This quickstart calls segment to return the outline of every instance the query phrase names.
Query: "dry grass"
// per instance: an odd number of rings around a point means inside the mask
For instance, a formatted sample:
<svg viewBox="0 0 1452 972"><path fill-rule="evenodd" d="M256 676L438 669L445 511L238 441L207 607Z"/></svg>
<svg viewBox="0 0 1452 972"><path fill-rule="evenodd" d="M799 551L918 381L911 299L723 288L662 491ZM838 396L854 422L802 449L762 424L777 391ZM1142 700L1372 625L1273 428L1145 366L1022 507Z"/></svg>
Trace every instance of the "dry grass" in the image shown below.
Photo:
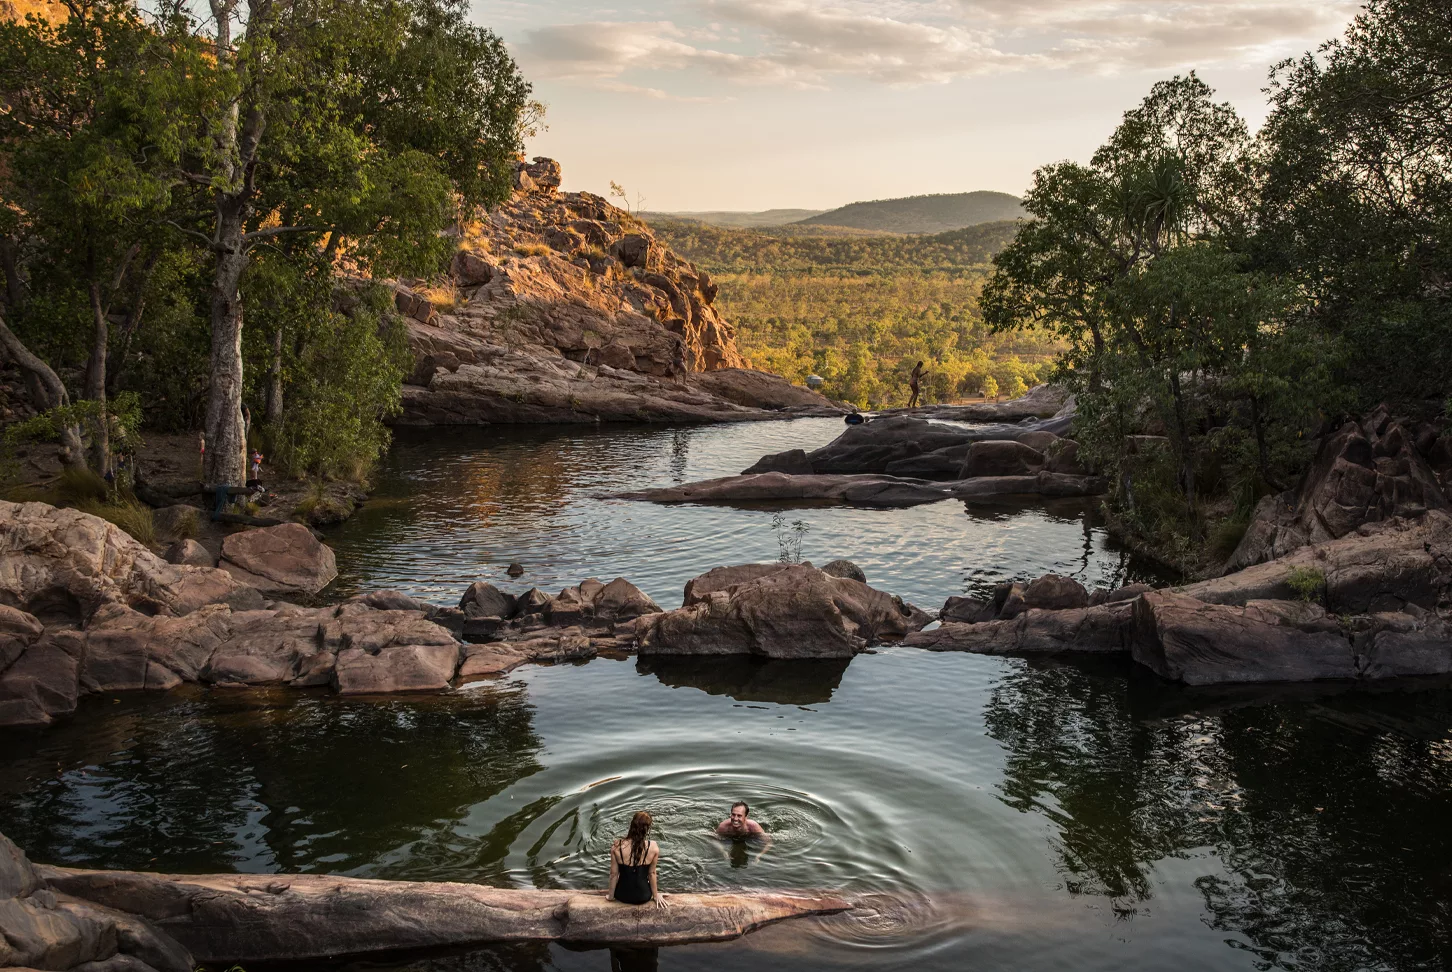
<svg viewBox="0 0 1452 972"><path fill-rule="evenodd" d="M519 244L514 247L515 252L522 256L548 256L551 252L551 248L542 244Z"/></svg>
<svg viewBox="0 0 1452 972"><path fill-rule="evenodd" d="M157 534L154 513L151 508L134 500L123 499L114 504L95 500L84 500L71 504L79 511L97 516L112 523L141 543L150 546L156 542Z"/></svg>
<svg viewBox="0 0 1452 972"><path fill-rule="evenodd" d="M459 295L453 287L437 286L430 285L415 288L415 292L428 300L435 309L441 313L450 313L459 307Z"/></svg>

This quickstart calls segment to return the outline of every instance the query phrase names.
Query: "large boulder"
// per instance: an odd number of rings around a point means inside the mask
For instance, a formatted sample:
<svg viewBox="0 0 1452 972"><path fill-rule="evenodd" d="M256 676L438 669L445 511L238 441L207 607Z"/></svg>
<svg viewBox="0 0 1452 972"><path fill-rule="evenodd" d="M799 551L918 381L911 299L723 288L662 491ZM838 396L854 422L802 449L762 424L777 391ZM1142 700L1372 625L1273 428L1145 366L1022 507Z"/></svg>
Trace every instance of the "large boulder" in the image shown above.
<svg viewBox="0 0 1452 972"><path fill-rule="evenodd" d="M1293 601L1253 600L1244 605L1213 604L1170 592L1151 592L1135 600L1132 658L1163 677L1193 685L1244 682L1302 681L1355 678L1358 671L1351 642L1335 620L1317 605Z"/></svg>
<svg viewBox="0 0 1452 972"><path fill-rule="evenodd" d="M1322 442L1311 468L1295 491L1263 498L1244 537L1225 567L1229 572L1284 556L1305 546L1345 537L1366 524L1397 518L1416 518L1431 510L1448 510L1449 503L1428 460L1405 425L1393 419L1386 406L1379 407L1360 422L1348 422ZM1435 453L1438 440L1434 436L1424 442L1429 452Z"/></svg>
<svg viewBox="0 0 1452 972"><path fill-rule="evenodd" d="M75 510L59 508L42 503L13 503L0 501L0 603L21 609L44 623L81 624L104 603L121 603L149 614L183 615L213 602L243 607L262 604L259 593L220 570L169 564L107 520Z"/></svg>
<svg viewBox="0 0 1452 972"><path fill-rule="evenodd" d="M929 618L897 599L856 580L830 576L810 566L773 564L720 568L692 581L687 587L687 604L678 610L644 617L634 628L641 654L752 654L775 658L816 658L849 657L872 643L898 639L922 626Z"/></svg>
<svg viewBox="0 0 1452 972"><path fill-rule="evenodd" d="M973 443L968 450L958 478L965 479L980 477L1019 476L1033 475L1044 467L1045 458L1043 453L1022 442L1005 440L991 440Z"/></svg>
<svg viewBox="0 0 1452 972"><path fill-rule="evenodd" d="M349 647L338 652L333 673L333 685L343 695L441 691L448 687L458 666L460 654L458 647L451 643L426 645L401 644L385 646L372 651L357 647Z"/></svg>
<svg viewBox="0 0 1452 972"><path fill-rule="evenodd" d="M241 581L264 593L281 596L318 593L337 576L336 558L332 550L315 537L310 529L299 523L286 523L275 526L250 530L228 536L223 543L220 567Z"/></svg>

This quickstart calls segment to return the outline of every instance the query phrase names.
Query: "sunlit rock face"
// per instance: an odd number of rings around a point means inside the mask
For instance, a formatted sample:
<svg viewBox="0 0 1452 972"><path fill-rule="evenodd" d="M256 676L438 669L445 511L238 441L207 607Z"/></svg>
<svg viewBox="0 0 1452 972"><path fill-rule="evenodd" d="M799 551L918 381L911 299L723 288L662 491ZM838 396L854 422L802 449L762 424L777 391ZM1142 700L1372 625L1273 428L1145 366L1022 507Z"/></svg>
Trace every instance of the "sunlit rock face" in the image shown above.
<svg viewBox="0 0 1452 972"><path fill-rule="evenodd" d="M402 425L618 420L700 420L760 417L763 410L830 408L827 399L776 377L752 371L737 347L733 328L714 307L718 287L705 272L659 243L645 223L593 193L558 192L561 170L555 161L541 158L518 166L513 197L479 222L466 225L447 281L400 281L395 303L407 321L416 365L405 386Z"/></svg>

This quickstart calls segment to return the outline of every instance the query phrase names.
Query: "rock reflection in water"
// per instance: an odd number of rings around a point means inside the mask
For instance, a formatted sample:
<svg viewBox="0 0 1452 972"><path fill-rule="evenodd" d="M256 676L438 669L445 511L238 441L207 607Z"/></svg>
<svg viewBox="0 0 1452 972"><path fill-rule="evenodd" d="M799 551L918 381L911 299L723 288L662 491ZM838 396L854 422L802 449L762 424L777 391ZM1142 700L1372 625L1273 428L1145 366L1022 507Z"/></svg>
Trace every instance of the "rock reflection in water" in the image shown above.
<svg viewBox="0 0 1452 972"><path fill-rule="evenodd" d="M480 692L445 697L358 701L288 689L175 693L90 699L73 721L42 734L6 739L17 759L7 759L0 799L6 833L36 860L112 868L188 872L349 871L371 877L376 848L412 845L411 858L426 860L441 821L453 819L537 769L540 744L531 724L532 710L520 685L505 683Z"/></svg>
<svg viewBox="0 0 1452 972"><path fill-rule="evenodd" d="M1337 685L1280 687L1205 695L1137 676L1129 677L1116 665L1049 662L1022 665L997 685L984 713L990 734L1008 748L1001 790L1008 805L1049 818L1057 832L1052 842L1068 894L1108 896L1117 912L1131 914L1156 896L1155 868L1160 862L1212 847L1224 870L1197 878L1213 928L1241 937L1265 968L1410 969L1452 968L1452 835L1444 823L1452 817L1452 693L1408 682L1372 694ZM1197 706L1208 703L1219 712L1208 714Z"/></svg>
<svg viewBox="0 0 1452 972"><path fill-rule="evenodd" d="M743 702L763 702L788 705L809 705L829 702L833 694L852 659L767 659L748 656L673 656L656 655L638 657L635 668L641 675L654 675L664 685L698 689L711 695L724 695Z"/></svg>

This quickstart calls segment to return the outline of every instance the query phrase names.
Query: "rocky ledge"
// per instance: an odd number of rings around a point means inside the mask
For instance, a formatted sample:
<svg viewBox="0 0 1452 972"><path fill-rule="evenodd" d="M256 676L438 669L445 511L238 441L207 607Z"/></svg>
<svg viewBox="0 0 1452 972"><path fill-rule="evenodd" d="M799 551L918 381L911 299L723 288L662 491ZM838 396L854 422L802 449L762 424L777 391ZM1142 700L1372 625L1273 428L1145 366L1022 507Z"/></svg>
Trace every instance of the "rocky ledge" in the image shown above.
<svg viewBox="0 0 1452 972"><path fill-rule="evenodd" d="M970 501L1017 495L1077 497L1103 494L1108 484L1079 463L1077 442L1062 436L1072 421L1072 405L1056 418L1013 426L1001 424L969 429L905 416L879 417L849 428L829 444L809 453L799 448L763 457L741 474L677 486L615 494L615 498L667 503L734 503L764 501L820 501L882 507L905 507L951 499Z"/></svg>
<svg viewBox="0 0 1452 972"><path fill-rule="evenodd" d="M601 892L511 889L447 882L401 882L315 875L172 875L119 871L82 870L31 864L17 846L0 834L0 966L85 972L192 972L197 963L258 963L361 956L397 950L468 946L495 942L557 940L581 944L670 944L731 939L772 921L847 911L853 904L839 895L764 891L704 894L668 894L666 910L605 901Z"/></svg>
<svg viewBox="0 0 1452 972"><path fill-rule="evenodd" d="M953 598L943 607L941 627L908 635L905 644L932 649L995 653L1088 652L1125 654L1165 678L1193 685L1338 679L1376 680L1390 677L1452 674L1452 626L1446 618L1452 587L1452 515L1435 509L1416 519L1398 518L1365 524L1344 537L1301 547L1288 555L1223 577L1173 589L1153 591L1141 586L1090 595L1071 579L1050 575L1027 585L1005 585L990 599Z"/></svg>
<svg viewBox="0 0 1452 972"><path fill-rule="evenodd" d="M605 652L672 654L755 654L773 658L848 657L870 645L899 639L931 619L924 613L868 585L851 564L749 565L712 570L686 584L684 608L668 613L623 577L607 583L591 578L551 596L535 588L515 596L482 581L470 585L455 608L433 605L393 591L375 591L320 608L264 599L261 588L308 581L319 563L332 570L331 556L302 556L316 541L301 526L270 537L266 529L236 536L262 538L225 547L254 570L168 564L104 519L43 504L0 503L0 726L43 726L74 712L85 695L140 690L165 690L190 681L223 690L259 686L328 687L347 696L445 691L461 681L500 676L521 665L579 660Z"/></svg>
<svg viewBox="0 0 1452 972"><path fill-rule="evenodd" d="M886 475L860 474L796 474L773 472L738 475L661 488L612 494L610 498L666 503L711 503L726 504L768 501L822 501L872 507L901 508L952 499L977 500L1016 495L1034 495L1048 497L1082 497L1102 494L1107 487L1103 478L1042 471L1031 475L977 477L955 481L941 482Z"/></svg>
<svg viewBox="0 0 1452 972"><path fill-rule="evenodd" d="M406 321L416 367L403 386L401 425L450 425L516 422L676 421L738 421L843 412L824 397L774 375L753 371L736 346L733 327L713 307L718 288L707 272L671 253L640 220L593 194L559 192L560 169L552 160L538 158L517 168L515 196L480 223L466 227L447 281L399 283L395 300Z"/></svg>

